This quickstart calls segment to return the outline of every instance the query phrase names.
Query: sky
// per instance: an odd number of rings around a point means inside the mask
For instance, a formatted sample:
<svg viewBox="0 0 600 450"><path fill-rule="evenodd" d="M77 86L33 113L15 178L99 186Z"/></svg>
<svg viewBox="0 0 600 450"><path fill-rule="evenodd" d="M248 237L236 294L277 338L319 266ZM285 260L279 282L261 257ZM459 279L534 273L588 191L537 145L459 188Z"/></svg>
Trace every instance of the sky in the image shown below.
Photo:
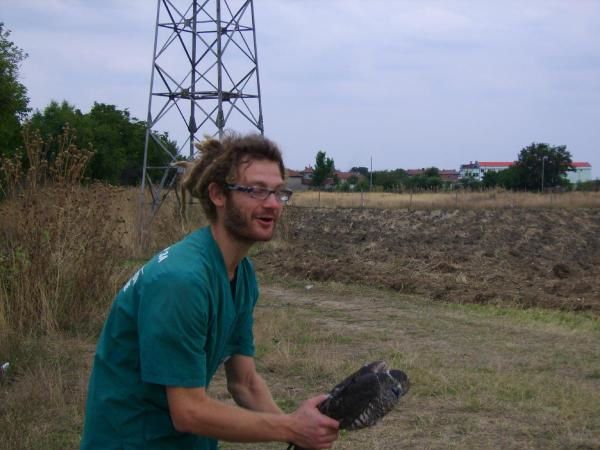
<svg viewBox="0 0 600 450"><path fill-rule="evenodd" d="M471 161L515 161L521 149L535 142L566 146L574 161L589 161L594 179L600 175L600 0L254 0L256 33L265 134L281 146L287 167L298 170L314 163L317 151L325 151L339 170L372 165L373 170L424 168L456 169ZM153 0L0 0L0 19L12 33L10 39L29 54L20 69L21 81L28 89L31 108L42 109L52 100L65 100L87 113L95 101L114 105L143 120L147 116L157 3ZM173 0L188 5L192 0Z"/></svg>

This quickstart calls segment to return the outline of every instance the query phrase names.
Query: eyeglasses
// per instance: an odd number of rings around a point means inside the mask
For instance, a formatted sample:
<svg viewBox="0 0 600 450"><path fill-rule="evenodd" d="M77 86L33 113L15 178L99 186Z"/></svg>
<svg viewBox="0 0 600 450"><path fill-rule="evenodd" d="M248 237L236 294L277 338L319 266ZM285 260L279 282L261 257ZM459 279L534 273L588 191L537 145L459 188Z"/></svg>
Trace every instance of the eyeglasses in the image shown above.
<svg viewBox="0 0 600 450"><path fill-rule="evenodd" d="M277 200L282 203L287 203L292 195L292 191L288 189L282 189L272 190L267 188L256 186L246 186L234 184L227 184L226 186L229 190L233 190L243 192L249 194L252 198L264 201L272 194L274 194Z"/></svg>

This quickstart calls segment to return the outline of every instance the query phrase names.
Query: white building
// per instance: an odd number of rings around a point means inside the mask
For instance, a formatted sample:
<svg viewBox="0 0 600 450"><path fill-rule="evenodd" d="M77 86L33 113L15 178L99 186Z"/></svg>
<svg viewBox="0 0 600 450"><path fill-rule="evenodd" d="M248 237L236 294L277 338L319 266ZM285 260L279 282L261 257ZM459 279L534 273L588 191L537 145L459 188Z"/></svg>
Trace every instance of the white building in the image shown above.
<svg viewBox="0 0 600 450"><path fill-rule="evenodd" d="M515 163L513 162L495 162L475 161L468 164L463 164L460 166L459 177L460 179L467 178L471 178L478 181L482 181L486 172L493 171L498 172L507 169ZM584 182L592 180L591 165L587 162L573 162L572 165L576 170L566 172L567 179L572 183Z"/></svg>
<svg viewBox="0 0 600 450"><path fill-rule="evenodd" d="M461 164L459 172L459 179L467 178L471 178L478 181L482 181L484 176L486 172L491 171L499 172L508 168L514 164L514 162L483 162L475 161L468 164Z"/></svg>
<svg viewBox="0 0 600 450"><path fill-rule="evenodd" d="M576 170L574 171L570 171L566 173L567 179L572 183L577 183L581 182L592 181L592 169L591 165L587 162L573 162L572 165Z"/></svg>

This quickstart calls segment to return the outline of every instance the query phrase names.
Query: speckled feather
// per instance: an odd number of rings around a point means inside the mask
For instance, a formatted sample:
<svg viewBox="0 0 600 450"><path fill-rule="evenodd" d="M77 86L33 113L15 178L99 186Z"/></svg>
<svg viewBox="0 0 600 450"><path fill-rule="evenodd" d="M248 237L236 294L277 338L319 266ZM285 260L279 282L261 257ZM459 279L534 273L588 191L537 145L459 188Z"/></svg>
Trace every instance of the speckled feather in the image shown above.
<svg viewBox="0 0 600 450"><path fill-rule="evenodd" d="M406 374L399 370L390 370L387 364L383 361L376 361L362 367L337 385L330 391L329 396L317 407L322 413L339 421L340 429L355 430L372 426L393 409L403 395L408 391L410 383ZM309 450L291 444L287 449L302 450Z"/></svg>

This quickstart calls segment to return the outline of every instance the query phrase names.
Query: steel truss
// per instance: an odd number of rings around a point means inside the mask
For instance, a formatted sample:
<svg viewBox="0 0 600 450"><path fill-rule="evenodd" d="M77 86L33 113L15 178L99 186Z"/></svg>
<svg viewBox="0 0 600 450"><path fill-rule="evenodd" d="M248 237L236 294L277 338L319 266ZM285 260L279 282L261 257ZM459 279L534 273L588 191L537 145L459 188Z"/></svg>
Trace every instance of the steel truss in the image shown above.
<svg viewBox="0 0 600 450"><path fill-rule="evenodd" d="M140 203L140 226L142 238L156 213L174 187L177 169L172 163L183 158L191 159L194 155L194 143L206 135L221 138L226 129L264 132L260 91L253 0L158 0L149 98ZM149 145L157 145L166 155L169 165L149 166ZM179 140L176 151L169 148L160 137L159 129L167 132L169 138Z"/></svg>

